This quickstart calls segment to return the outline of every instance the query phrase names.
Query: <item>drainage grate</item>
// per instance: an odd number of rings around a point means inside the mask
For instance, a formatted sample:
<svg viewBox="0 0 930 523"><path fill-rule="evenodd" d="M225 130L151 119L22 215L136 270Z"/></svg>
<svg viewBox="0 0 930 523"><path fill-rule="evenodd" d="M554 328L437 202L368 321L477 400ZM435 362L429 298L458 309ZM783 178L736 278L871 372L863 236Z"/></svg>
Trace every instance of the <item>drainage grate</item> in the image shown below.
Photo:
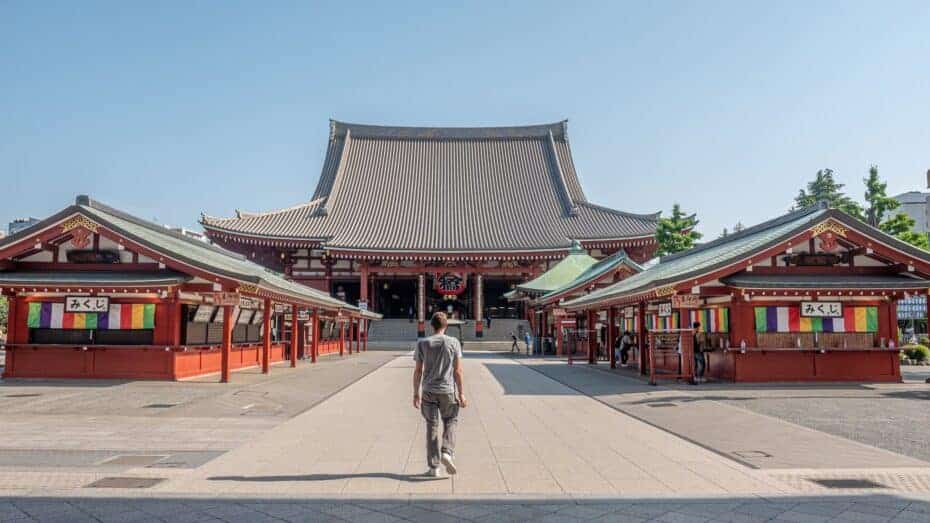
<svg viewBox="0 0 930 523"><path fill-rule="evenodd" d="M84 488L120 488L133 489L150 488L164 481L164 478L119 477L106 477L89 484Z"/></svg>
<svg viewBox="0 0 930 523"><path fill-rule="evenodd" d="M648 404L647 406L655 408L668 407L676 407L677 405L673 403L663 402L658 402L660 403L656 403Z"/></svg>
<svg viewBox="0 0 930 523"><path fill-rule="evenodd" d="M169 456L164 455L119 455L98 464L100 465L118 465L136 467L142 467L149 466L162 460Z"/></svg>
<svg viewBox="0 0 930 523"><path fill-rule="evenodd" d="M770 458L773 456L763 451L755 450L748 450L746 451L733 451L732 453L737 456L744 458Z"/></svg>
<svg viewBox="0 0 930 523"><path fill-rule="evenodd" d="M3 397L12 398L23 398L36 397L41 396L41 394L35 393L24 393L20 394L8 394Z"/></svg>
<svg viewBox="0 0 930 523"><path fill-rule="evenodd" d="M808 480L830 489L861 489L884 488L888 488L881 484L867 479L847 478L832 478L818 479L808 478Z"/></svg>
<svg viewBox="0 0 930 523"><path fill-rule="evenodd" d="M154 403L152 404L144 405L143 408L149 408L162 409L169 408L179 405L176 403Z"/></svg>

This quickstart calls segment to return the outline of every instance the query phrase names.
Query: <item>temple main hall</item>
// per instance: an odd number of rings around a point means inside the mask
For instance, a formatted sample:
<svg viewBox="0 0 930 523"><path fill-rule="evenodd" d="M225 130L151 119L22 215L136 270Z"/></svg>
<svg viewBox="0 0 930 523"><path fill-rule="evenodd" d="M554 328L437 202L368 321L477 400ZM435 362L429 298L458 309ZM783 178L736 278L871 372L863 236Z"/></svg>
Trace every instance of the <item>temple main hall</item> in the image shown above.
<svg viewBox="0 0 930 523"><path fill-rule="evenodd" d="M234 217L220 218L203 215L201 222L209 237L216 243L284 274L289 278L388 317L417 321L420 334L431 311L443 310L474 325L475 335L481 337L483 319L490 318L524 318L527 310L503 296L517 284L540 275L568 254L575 240L598 260L623 250L634 262L648 261L656 250L655 231L659 213L639 214L612 209L589 202L583 190L572 157L566 122L527 126L464 128L376 126L331 121L326 154L317 185L309 199L286 208L262 212L238 211Z"/></svg>

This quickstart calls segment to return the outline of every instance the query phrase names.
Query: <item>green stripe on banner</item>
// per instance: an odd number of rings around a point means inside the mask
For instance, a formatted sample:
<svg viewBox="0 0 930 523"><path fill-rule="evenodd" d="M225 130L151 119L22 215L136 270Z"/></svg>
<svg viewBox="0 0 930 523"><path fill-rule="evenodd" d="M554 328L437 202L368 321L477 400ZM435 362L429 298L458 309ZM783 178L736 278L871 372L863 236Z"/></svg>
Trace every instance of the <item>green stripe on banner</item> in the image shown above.
<svg viewBox="0 0 930 523"><path fill-rule="evenodd" d="M143 329L150 329L154 328L155 320L154 316L155 314L155 304L145 304L143 311Z"/></svg>
<svg viewBox="0 0 930 523"><path fill-rule="evenodd" d="M41 303L32 302L34 303L29 303L28 315L28 319L27 324L28 328L40 328L41 310Z"/></svg>
<svg viewBox="0 0 930 523"><path fill-rule="evenodd" d="M812 317L811 320L811 332L815 332L818 333L823 332L823 318L817 317Z"/></svg>
<svg viewBox="0 0 930 523"><path fill-rule="evenodd" d="M755 322L756 332L762 333L767 332L767 326L766 307L754 307L755 317Z"/></svg>
<svg viewBox="0 0 930 523"><path fill-rule="evenodd" d="M722 311L722 318L723 324L721 327L721 332L725 333L729 333L729 309L725 307Z"/></svg>
<svg viewBox="0 0 930 523"><path fill-rule="evenodd" d="M98 325L98 321L99 315L98 313L85 313L85 320L84 329L97 329Z"/></svg>
<svg viewBox="0 0 930 523"><path fill-rule="evenodd" d="M877 307L866 307L866 332L878 332L878 311Z"/></svg>

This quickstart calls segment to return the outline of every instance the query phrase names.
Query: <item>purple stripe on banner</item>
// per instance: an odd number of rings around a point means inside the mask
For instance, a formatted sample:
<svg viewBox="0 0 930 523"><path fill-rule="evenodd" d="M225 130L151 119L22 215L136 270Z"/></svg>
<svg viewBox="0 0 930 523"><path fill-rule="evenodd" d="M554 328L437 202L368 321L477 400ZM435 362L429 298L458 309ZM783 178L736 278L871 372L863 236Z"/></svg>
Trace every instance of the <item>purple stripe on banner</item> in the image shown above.
<svg viewBox="0 0 930 523"><path fill-rule="evenodd" d="M766 314L767 332L778 332L778 312L777 307L766 307Z"/></svg>
<svg viewBox="0 0 930 523"><path fill-rule="evenodd" d="M833 319L831 318L823 318L822 321L822 331L825 332L834 332Z"/></svg>
<svg viewBox="0 0 930 523"><path fill-rule="evenodd" d="M97 313L97 329L107 330L109 328L108 323L109 325L109 314L105 312L103 313Z"/></svg>
<svg viewBox="0 0 930 523"><path fill-rule="evenodd" d="M40 321L40 328L50 328L51 324L52 303L46 302L41 304Z"/></svg>

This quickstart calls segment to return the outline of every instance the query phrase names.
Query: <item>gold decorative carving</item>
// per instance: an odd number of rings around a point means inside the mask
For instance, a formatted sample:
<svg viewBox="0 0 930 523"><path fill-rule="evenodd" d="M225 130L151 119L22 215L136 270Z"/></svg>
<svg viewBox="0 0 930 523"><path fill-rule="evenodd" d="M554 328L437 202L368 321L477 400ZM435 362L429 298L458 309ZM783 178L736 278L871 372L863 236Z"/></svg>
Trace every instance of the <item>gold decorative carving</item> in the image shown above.
<svg viewBox="0 0 930 523"><path fill-rule="evenodd" d="M655 293L657 297L662 297L671 296L677 293L674 286L667 286L665 287L661 287L656 289Z"/></svg>
<svg viewBox="0 0 930 523"><path fill-rule="evenodd" d="M62 234L78 228L83 228L94 233L98 232L98 224L89 219L83 215L76 215L61 224Z"/></svg>
<svg viewBox="0 0 930 523"><path fill-rule="evenodd" d="M259 290L258 286L253 284L243 283L239 285L239 292L242 293L257 294Z"/></svg>
<svg viewBox="0 0 930 523"><path fill-rule="evenodd" d="M846 237L847 229L841 225L833 221L825 221L816 225L810 229L812 236L817 236L826 232L832 232L842 237Z"/></svg>

